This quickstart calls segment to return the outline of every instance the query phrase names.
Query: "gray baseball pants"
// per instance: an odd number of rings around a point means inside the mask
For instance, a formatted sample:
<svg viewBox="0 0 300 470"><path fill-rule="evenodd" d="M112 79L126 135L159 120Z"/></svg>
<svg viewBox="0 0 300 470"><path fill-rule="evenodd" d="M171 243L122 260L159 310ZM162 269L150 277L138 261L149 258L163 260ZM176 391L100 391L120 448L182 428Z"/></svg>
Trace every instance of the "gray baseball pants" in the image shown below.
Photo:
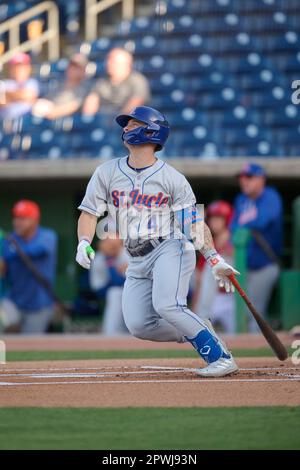
<svg viewBox="0 0 300 470"><path fill-rule="evenodd" d="M21 333L28 334L38 334L45 333L54 315L54 310L52 306L46 307L34 312L30 312L21 310L16 306L16 304L9 299L6 298L1 301L0 307L0 326L5 329L11 326L19 325Z"/></svg>
<svg viewBox="0 0 300 470"><path fill-rule="evenodd" d="M184 337L193 338L202 330L206 328L204 321L186 307L190 278L194 270L196 258L193 245L185 240L170 239L163 242L150 253L142 257L130 257L129 265L127 270L122 302L124 319L127 327L133 335L142 339L167 342L172 341L181 342L186 341Z"/></svg>
<svg viewBox="0 0 300 470"><path fill-rule="evenodd" d="M279 267L275 264L270 264L261 269L248 271L247 280L247 285L249 296L251 301L258 311L264 317L266 316L267 308L271 297L272 291L277 280L279 276L280 271ZM251 314L249 320L249 330L252 334L260 331L258 326Z"/></svg>

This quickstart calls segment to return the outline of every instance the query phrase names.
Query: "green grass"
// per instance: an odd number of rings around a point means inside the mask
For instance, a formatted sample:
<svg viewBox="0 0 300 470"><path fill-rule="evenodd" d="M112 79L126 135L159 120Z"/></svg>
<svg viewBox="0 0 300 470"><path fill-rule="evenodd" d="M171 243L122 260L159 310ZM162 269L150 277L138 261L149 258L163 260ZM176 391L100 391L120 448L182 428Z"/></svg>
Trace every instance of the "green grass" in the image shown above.
<svg viewBox="0 0 300 470"><path fill-rule="evenodd" d="M0 449L145 449L193 449L197 450L206 449L300 449L300 407L254 407L252 408L124 408L119 409L67 408L4 408L0 410Z"/></svg>
<svg viewBox="0 0 300 470"><path fill-rule="evenodd" d="M193 358L197 357L197 353L193 349L187 350L178 349L164 350L157 349L153 350L119 350L103 351L99 350L93 351L7 351L7 361L35 361L58 360L105 359L131 359L164 358ZM274 355L270 348L259 348L257 349L235 349L231 351L235 357L270 357Z"/></svg>

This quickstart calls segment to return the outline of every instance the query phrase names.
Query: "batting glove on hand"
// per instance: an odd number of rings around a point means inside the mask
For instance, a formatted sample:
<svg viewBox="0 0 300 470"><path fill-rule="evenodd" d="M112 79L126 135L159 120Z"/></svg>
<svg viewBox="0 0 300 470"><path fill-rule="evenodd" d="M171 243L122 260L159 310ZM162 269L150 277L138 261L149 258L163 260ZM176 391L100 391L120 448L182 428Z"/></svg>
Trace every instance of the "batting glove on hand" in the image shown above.
<svg viewBox="0 0 300 470"><path fill-rule="evenodd" d="M213 275L220 288L225 288L226 293L234 292L235 288L228 277L233 274L238 276L240 273L227 263L220 255L216 254L215 256L207 260L211 266Z"/></svg>
<svg viewBox="0 0 300 470"><path fill-rule="evenodd" d="M81 240L78 245L77 249L76 260L77 261L79 265L86 269L90 269L91 265L91 261L95 258L95 253L89 242L86 240Z"/></svg>

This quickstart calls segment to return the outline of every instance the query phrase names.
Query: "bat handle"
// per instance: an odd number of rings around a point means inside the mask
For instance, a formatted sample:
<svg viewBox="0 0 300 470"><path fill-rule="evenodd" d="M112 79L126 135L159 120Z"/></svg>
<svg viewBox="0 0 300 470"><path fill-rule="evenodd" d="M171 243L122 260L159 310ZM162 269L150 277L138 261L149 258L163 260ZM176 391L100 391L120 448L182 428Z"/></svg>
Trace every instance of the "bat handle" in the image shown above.
<svg viewBox="0 0 300 470"><path fill-rule="evenodd" d="M242 297L245 297L246 294L245 293L241 287L234 274L230 274L228 277L234 286Z"/></svg>

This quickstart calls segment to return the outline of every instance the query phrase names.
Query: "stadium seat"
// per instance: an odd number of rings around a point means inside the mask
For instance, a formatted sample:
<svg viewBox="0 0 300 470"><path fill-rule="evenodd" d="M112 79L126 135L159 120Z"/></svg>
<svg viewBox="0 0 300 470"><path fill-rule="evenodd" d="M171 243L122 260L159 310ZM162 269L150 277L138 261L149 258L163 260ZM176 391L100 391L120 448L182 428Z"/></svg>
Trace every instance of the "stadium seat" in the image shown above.
<svg viewBox="0 0 300 470"><path fill-rule="evenodd" d="M153 2L153 9L149 16L136 17L131 21L121 21L109 36L102 36L91 43L83 42L74 45L74 49L87 55L91 61L87 68L88 77L92 81L105 74L105 56L112 47L124 47L134 54L135 68L146 75L149 80L152 94L151 105L160 109L166 114L174 132L162 154L165 158L180 156L212 159L233 156L291 156L300 153L299 108L291 103L291 81L299 79L300 59L300 15L299 0L248 0L244 2L236 0L165 0ZM14 122L0 122L1 143L0 158L44 158L93 157L112 158L124 154L119 130L115 128L112 116L103 114L100 109L99 114L88 118L79 114L54 121L49 121L28 116ZM36 74L41 83L44 95L61 81L68 63L65 57L53 63L45 62L37 67ZM60 9L64 16L61 20L66 34L71 36L78 31L78 20L82 7L79 0L57 1ZM16 4L21 12L25 1L2 2L0 6L0 21L16 14Z"/></svg>

